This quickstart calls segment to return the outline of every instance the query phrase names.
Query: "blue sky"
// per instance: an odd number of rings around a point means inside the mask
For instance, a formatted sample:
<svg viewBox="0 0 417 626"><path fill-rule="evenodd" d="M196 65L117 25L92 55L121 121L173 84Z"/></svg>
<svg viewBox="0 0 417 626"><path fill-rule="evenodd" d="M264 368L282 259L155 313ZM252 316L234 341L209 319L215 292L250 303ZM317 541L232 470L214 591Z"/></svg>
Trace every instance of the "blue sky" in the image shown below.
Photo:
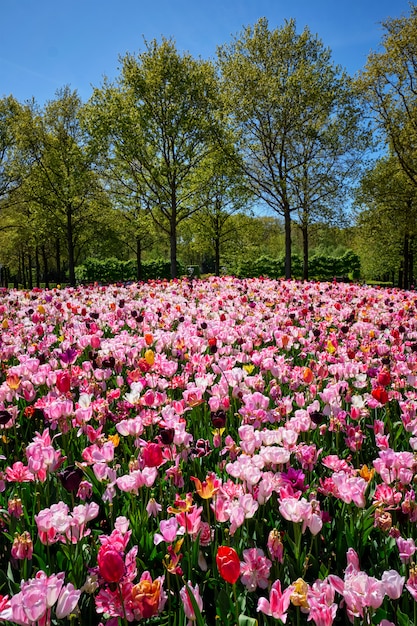
<svg viewBox="0 0 417 626"><path fill-rule="evenodd" d="M389 17L398 17L409 14L409 0L101 0L0 0L0 97L11 94L21 102L33 98L41 105L54 98L57 90L67 85L76 90L84 102L89 98L93 87L101 86L104 76L114 79L118 75L119 57L127 52L137 54L144 50L144 40L172 38L180 52L188 51L195 57L215 59L217 46L230 42L245 26L252 25L261 17L267 17L271 29L282 26L286 19L294 18L299 32L306 26L331 49L334 62L340 64L352 75L364 66L369 51L378 49L383 33L380 22Z"/></svg>

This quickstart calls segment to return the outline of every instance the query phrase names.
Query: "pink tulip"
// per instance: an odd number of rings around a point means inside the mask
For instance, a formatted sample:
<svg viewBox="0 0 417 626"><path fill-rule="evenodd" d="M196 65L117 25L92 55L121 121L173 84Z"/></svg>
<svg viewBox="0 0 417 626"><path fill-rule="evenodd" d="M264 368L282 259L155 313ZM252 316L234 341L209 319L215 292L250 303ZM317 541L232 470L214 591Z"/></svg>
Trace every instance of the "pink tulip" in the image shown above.
<svg viewBox="0 0 417 626"><path fill-rule="evenodd" d="M417 549L414 540L411 538L407 539L401 538L403 537L398 537L396 541L399 552L400 559L402 563L409 563Z"/></svg>
<svg viewBox="0 0 417 626"><path fill-rule="evenodd" d="M287 618L287 613L290 603L290 597L295 587L290 586L282 592L281 589L281 584L280 580L276 580L272 585L269 596L269 600L263 597L258 600L257 611L261 612L276 619L281 620L285 625Z"/></svg>
<svg viewBox="0 0 417 626"><path fill-rule="evenodd" d="M263 551L258 548L252 548L243 551L243 562L241 562L241 581L248 591L255 591L257 587L264 589L268 587L268 579L272 563L269 559L265 557Z"/></svg>
<svg viewBox="0 0 417 626"><path fill-rule="evenodd" d="M81 591L74 588L74 587L70 582L67 585L63 587L59 596L58 599L55 611L58 619L62 619L66 617L73 612L77 604L81 594Z"/></svg>
<svg viewBox="0 0 417 626"><path fill-rule="evenodd" d="M390 599L395 600L399 599L402 595L405 579L405 577L400 575L396 570L389 570L383 572L381 581L382 579L383 586L385 593Z"/></svg>
<svg viewBox="0 0 417 626"><path fill-rule="evenodd" d="M203 602L200 593L198 585L193 586L189 580L188 585L181 588L179 593L181 598L184 610L185 615L188 620L188 626L191 626L194 621L196 620L196 616L190 599L190 594L192 594L198 608L201 613L203 606Z"/></svg>
<svg viewBox="0 0 417 626"><path fill-rule="evenodd" d="M160 533L155 533L154 538L154 544L157 545L162 542L170 543L174 542L177 536L179 528L179 523L175 517L172 517L167 520L160 520Z"/></svg>

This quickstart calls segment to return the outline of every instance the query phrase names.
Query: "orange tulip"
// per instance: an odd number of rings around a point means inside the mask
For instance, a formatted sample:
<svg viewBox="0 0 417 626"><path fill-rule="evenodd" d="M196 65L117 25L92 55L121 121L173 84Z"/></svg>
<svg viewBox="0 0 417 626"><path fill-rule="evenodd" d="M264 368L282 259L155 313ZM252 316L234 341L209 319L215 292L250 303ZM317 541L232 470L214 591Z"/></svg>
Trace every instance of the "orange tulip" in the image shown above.
<svg viewBox="0 0 417 626"><path fill-rule="evenodd" d="M310 384L313 380L314 379L314 375L312 371L309 367L305 367L303 371L303 379L306 384Z"/></svg>
<svg viewBox="0 0 417 626"><path fill-rule="evenodd" d="M191 477L196 486L196 490L199 496L204 499L211 499L218 490L220 486L220 481L212 471L206 478L202 483L198 478Z"/></svg>
<svg viewBox="0 0 417 626"><path fill-rule="evenodd" d="M159 605L161 593L161 584L160 580L152 580L146 578L142 580L132 588L132 597L134 605L138 610L142 619L150 618L158 614Z"/></svg>

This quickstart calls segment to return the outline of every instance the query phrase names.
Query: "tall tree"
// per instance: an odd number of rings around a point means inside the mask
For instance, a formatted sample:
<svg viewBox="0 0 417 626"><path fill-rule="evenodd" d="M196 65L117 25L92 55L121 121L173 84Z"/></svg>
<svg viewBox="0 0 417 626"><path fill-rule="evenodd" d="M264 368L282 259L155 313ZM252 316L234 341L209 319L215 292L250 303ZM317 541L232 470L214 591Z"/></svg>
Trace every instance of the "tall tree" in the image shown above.
<svg viewBox="0 0 417 626"><path fill-rule="evenodd" d="M414 275L414 253L417 242L417 204L414 185L404 172L396 156L392 155L378 160L373 168L368 171L361 181L356 193L357 214L356 218L357 230L356 241L365 271L372 277L397 274L399 287L409 288Z"/></svg>
<svg viewBox="0 0 417 626"><path fill-rule="evenodd" d="M214 260L214 273L219 276L220 270L221 252L225 245L234 237L236 228L231 217L239 212L243 213L249 210L253 196L237 164L235 159L230 159L222 150L216 149L202 163L196 174L200 181L205 180L197 201L202 208L192 218L194 232L201 243L202 239L207 242L210 254Z"/></svg>
<svg viewBox="0 0 417 626"><path fill-rule="evenodd" d="M216 123L215 118L218 88L214 67L211 62L193 59L189 54L180 55L173 41L164 39L160 42L155 41L146 44L146 50L136 57L129 53L121 59L121 73L114 86L105 82L101 89L95 89L88 108L87 121L91 133L106 139L112 158L119 161L119 170L124 167L126 179L134 183L140 205L146 207L158 227L168 235L170 242L171 276L175 278L177 271L177 229L180 223L199 210L200 206L195 200L201 189L201 181L195 179L195 170L212 149L210 139Z"/></svg>
<svg viewBox="0 0 417 626"><path fill-rule="evenodd" d="M31 163L22 149L19 139L21 129L24 125L24 121L27 117L30 109L30 105L21 105L11 96L0 99L0 200L4 207L12 191L17 188L27 174Z"/></svg>
<svg viewBox="0 0 417 626"><path fill-rule="evenodd" d="M292 204L297 208L294 218L302 233L303 257L303 279L308 280L310 230L315 223L346 225L348 218L346 209L353 191L353 184L358 178L366 164L365 153L370 141L370 132L361 121L361 108L353 92L350 79L343 74L339 81L335 79L334 90L323 95L323 100L328 98L327 108L324 104L324 117L316 123L320 130L316 131L313 126L308 127L298 149L299 154L305 156L303 163L295 169L291 176Z"/></svg>
<svg viewBox="0 0 417 626"><path fill-rule="evenodd" d="M390 18L383 22L384 34L382 40L382 50L370 54L364 70L358 77L358 89L364 95L373 114L382 139L396 156L401 167L413 184L417 186L417 24L417 5L410 5L410 15L394 19Z"/></svg>
<svg viewBox="0 0 417 626"><path fill-rule="evenodd" d="M58 92L56 99L47 103L43 111L34 110L31 121L26 127L25 149L31 154L34 161L30 175L21 191L25 194L28 201L37 203L38 210L46 216L51 230L55 230L58 242L60 233L65 237L70 284L75 284L76 247L80 244L88 226L95 220L94 202L102 192L88 145L88 138L80 124L80 115L82 104L78 94L66 87Z"/></svg>
<svg viewBox="0 0 417 626"><path fill-rule="evenodd" d="M123 94L117 89L107 86L101 91L97 90L91 101L84 107L82 124L89 131L92 141L92 149L96 158L97 167L118 219L115 226L125 247L136 255L137 280L142 280L142 252L151 247L155 238L155 227L148 209L148 197L147 188L140 174L137 161L132 157L131 145L127 146L124 137L128 134L129 120L124 118L120 113L125 105Z"/></svg>
<svg viewBox="0 0 417 626"><path fill-rule="evenodd" d="M291 278L291 224L296 211L301 210L306 215L314 202L316 213L326 206L344 181L352 164L347 158L348 152L354 152L354 138L357 133L358 111L353 99L348 76L332 64L330 52L306 27L301 34L297 34L294 20L287 21L281 29L269 30L267 19L262 18L253 27L248 27L231 44L219 48L218 54L225 108L232 123L239 133L239 143L244 171L257 197L285 219L285 277Z"/></svg>

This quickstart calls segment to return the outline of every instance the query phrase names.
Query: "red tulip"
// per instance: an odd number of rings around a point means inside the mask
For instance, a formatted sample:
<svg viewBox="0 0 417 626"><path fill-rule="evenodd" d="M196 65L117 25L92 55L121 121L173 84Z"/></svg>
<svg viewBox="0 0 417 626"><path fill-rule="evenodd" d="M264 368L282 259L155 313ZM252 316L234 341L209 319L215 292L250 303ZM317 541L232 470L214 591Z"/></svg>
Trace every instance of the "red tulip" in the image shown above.
<svg viewBox="0 0 417 626"><path fill-rule="evenodd" d="M387 370L381 370L378 374L377 380L378 384L383 386L387 386L391 383L391 379L390 372Z"/></svg>
<svg viewBox="0 0 417 626"><path fill-rule="evenodd" d="M122 555L116 550L114 546L108 544L100 547L97 557L97 561L100 574L105 581L109 583L119 582L125 572L125 564Z"/></svg>
<svg viewBox="0 0 417 626"><path fill-rule="evenodd" d="M142 456L145 466L150 467L157 467L162 464L163 460L162 450L158 444L154 443L148 443L146 447L144 447L142 452Z"/></svg>
<svg viewBox="0 0 417 626"><path fill-rule="evenodd" d="M59 392L64 394L68 392L69 392L71 384L71 378L69 372L65 370L66 371L61 371L57 372L56 377L56 386Z"/></svg>
<svg viewBox="0 0 417 626"><path fill-rule="evenodd" d="M237 553L233 548L226 546L219 546L216 557L216 562L219 573L226 582L233 584L237 581L240 575L240 561Z"/></svg>
<svg viewBox="0 0 417 626"><path fill-rule="evenodd" d="M376 400L382 404L386 404L388 401L388 394L384 387L378 386L371 391L372 395Z"/></svg>

